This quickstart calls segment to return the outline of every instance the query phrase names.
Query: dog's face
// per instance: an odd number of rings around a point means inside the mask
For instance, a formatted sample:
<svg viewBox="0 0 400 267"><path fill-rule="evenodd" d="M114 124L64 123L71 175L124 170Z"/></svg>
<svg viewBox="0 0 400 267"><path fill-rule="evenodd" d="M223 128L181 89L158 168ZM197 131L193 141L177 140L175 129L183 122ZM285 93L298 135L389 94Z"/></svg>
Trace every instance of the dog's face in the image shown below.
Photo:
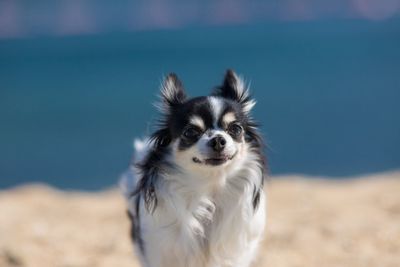
<svg viewBox="0 0 400 267"><path fill-rule="evenodd" d="M240 168L252 147L246 142L255 132L255 126L250 117L249 113L255 102L251 100L243 82L234 72L228 71L225 77L223 85L215 89L213 93L209 96L187 99L182 84L174 74L167 76L162 88L163 110L166 116L162 122L162 129L158 132L159 144L166 144L171 147L173 160L180 167L188 170L202 172Z"/></svg>
<svg viewBox="0 0 400 267"><path fill-rule="evenodd" d="M181 106L179 111L171 115L171 129L175 138L173 145L173 150L177 161L181 163L180 165L187 166L211 168L221 166L226 166L234 162L235 157L240 157L243 153L244 140L245 134L244 129L246 123L240 105L234 102L220 97L210 96L208 97L196 98L189 101Z"/></svg>

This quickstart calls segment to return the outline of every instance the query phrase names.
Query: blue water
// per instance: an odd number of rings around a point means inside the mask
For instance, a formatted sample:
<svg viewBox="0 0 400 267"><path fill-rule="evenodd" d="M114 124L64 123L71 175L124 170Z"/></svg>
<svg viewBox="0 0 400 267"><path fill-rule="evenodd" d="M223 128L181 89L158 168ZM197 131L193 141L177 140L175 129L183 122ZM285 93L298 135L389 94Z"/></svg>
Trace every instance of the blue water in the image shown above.
<svg viewBox="0 0 400 267"><path fill-rule="evenodd" d="M261 123L268 145L269 164L272 174L297 173L338 177L397 169L400 167L400 20L382 22L345 21L335 22L273 23L254 26L215 28L194 28L185 30L121 33L93 36L0 40L0 189L28 182L45 182L62 188L99 189L113 185L121 171L130 163L132 137L146 135L153 129L150 123L157 119L153 104L162 75L172 71L178 73L191 95L207 94L213 86L219 84L226 67L234 68L248 79L258 103L255 109L255 116Z"/></svg>

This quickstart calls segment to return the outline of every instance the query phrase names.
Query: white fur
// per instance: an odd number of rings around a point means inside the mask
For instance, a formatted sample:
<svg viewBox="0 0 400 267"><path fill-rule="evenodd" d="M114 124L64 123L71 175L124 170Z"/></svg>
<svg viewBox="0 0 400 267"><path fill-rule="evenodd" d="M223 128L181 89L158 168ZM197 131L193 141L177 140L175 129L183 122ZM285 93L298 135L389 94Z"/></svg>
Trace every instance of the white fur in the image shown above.
<svg viewBox="0 0 400 267"><path fill-rule="evenodd" d="M217 97L211 96L208 99L211 106L211 111L212 109L214 118L219 118L222 112L223 103L221 99ZM217 120L214 120L215 124L214 127L216 126L217 122Z"/></svg>
<svg viewBox="0 0 400 267"><path fill-rule="evenodd" d="M256 101L255 100L251 100L247 102L243 105L243 111L246 113L250 113L250 112L256 104Z"/></svg>
<svg viewBox="0 0 400 267"><path fill-rule="evenodd" d="M265 219L265 197L262 191L258 209L254 212L252 200L254 186L260 186L262 174L258 165L255 154L246 143L240 143L237 156L224 166L212 167L195 164L188 155L194 151L179 153L174 143L172 158L177 164L180 170L173 174L164 175L157 187L158 205L152 215L141 204L140 209L140 225L142 237L144 241L144 255L139 255L143 266L149 267L248 267L254 259L263 232ZM121 186L128 186L125 192L134 190L138 173L133 168L128 176L126 174L123 180L132 180L128 183L124 182ZM136 152L140 156L153 145L147 142L147 147L142 147L143 143L139 143L135 146L141 150ZM130 212L135 215L135 209L133 203L129 203Z"/></svg>
<svg viewBox="0 0 400 267"><path fill-rule="evenodd" d="M238 96L242 96L242 98L247 98L249 95L249 89L248 91L249 86L248 85L247 86L245 81L242 77L235 74L234 75L235 79L234 90L236 90ZM244 113L250 113L250 112L254 106L255 106L256 102L254 99L252 99L247 102L243 104L243 109Z"/></svg>
<svg viewBox="0 0 400 267"><path fill-rule="evenodd" d="M168 78L166 78L162 85L162 93L165 98L169 99L173 99L176 93L177 89L175 84L172 79Z"/></svg>

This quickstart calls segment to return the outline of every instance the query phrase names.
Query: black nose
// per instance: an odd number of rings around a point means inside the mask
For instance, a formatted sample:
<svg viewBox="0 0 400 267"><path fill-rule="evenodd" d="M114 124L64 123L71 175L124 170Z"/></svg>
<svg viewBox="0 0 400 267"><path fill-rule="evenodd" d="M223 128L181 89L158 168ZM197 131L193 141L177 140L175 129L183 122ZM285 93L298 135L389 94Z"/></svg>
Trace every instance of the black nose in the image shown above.
<svg viewBox="0 0 400 267"><path fill-rule="evenodd" d="M222 136L217 136L215 137L209 141L208 145L213 148L213 150L217 152L221 152L224 148L226 144L226 141L224 137Z"/></svg>

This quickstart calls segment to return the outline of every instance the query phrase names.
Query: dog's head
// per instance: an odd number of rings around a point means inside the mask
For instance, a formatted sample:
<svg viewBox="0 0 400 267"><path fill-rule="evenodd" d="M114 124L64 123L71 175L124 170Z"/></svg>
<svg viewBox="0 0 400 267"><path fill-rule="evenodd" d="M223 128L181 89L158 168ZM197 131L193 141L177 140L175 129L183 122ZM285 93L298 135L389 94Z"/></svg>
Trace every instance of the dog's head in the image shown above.
<svg viewBox="0 0 400 267"><path fill-rule="evenodd" d="M169 147L172 161L181 168L202 173L223 170L233 170L241 167L252 150L256 149L261 150L261 139L257 131L256 125L251 118L250 112L256 102L251 98L243 80L232 71L228 70L224 78L222 85L214 89L211 95L207 96L188 99L182 84L175 74L168 75L162 85L161 94L162 101L161 108L163 115L160 128L153 136L156 147Z"/></svg>

